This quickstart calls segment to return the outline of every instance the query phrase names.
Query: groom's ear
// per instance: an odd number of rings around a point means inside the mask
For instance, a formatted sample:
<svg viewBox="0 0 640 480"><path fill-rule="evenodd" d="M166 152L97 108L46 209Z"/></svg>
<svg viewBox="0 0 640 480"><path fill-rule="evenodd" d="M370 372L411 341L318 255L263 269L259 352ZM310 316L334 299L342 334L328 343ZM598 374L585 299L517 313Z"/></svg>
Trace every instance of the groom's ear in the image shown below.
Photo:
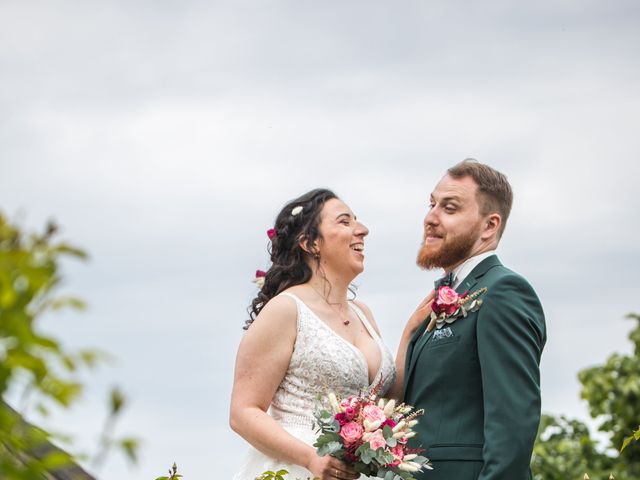
<svg viewBox="0 0 640 480"><path fill-rule="evenodd" d="M500 227L502 224L502 219L499 213L495 212L487 216L484 223L484 228L480 238L483 240L488 240L492 238L492 237L499 238Z"/></svg>

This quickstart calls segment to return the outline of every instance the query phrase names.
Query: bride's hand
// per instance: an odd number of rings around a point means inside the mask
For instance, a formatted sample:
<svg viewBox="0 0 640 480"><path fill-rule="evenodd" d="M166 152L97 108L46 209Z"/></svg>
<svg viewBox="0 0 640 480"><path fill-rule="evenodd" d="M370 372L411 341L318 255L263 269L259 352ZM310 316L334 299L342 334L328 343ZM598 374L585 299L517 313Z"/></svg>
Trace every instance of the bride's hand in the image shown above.
<svg viewBox="0 0 640 480"><path fill-rule="evenodd" d="M314 476L314 479L325 480L355 480L359 478L360 474L347 464L333 457L327 455L321 457L316 455L316 457L311 462L308 468Z"/></svg>
<svg viewBox="0 0 640 480"><path fill-rule="evenodd" d="M411 333L415 332L425 320L430 316L432 309L432 303L435 298L436 294L436 290L433 290L423 299L409 319L405 328Z"/></svg>

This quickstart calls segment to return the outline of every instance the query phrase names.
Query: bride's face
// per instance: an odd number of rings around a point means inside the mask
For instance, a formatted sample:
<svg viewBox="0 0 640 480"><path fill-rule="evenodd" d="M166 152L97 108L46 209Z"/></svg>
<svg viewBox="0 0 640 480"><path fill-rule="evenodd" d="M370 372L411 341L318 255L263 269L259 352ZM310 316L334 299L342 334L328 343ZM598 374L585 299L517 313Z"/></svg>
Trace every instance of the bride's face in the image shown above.
<svg viewBox="0 0 640 480"><path fill-rule="evenodd" d="M359 222L349 207L339 199L331 199L325 203L321 212L319 229L321 237L317 244L317 248L323 268L338 272L343 272L354 277L364 270L364 238L369 232L366 226Z"/></svg>

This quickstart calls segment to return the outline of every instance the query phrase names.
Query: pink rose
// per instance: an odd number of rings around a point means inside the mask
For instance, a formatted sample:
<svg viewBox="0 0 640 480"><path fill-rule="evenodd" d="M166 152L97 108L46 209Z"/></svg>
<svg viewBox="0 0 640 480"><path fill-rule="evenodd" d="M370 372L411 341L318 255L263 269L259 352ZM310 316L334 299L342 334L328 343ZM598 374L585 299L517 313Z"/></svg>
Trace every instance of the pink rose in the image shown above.
<svg viewBox="0 0 640 480"><path fill-rule="evenodd" d="M352 444L357 442L361 439L363 434L363 430L362 426L355 422L349 422L344 425L340 430L339 434L343 439L346 444Z"/></svg>
<svg viewBox="0 0 640 480"><path fill-rule="evenodd" d="M374 405L367 405L363 407L362 412L364 419L372 423L378 421L381 423L385 421L386 417L382 409Z"/></svg>
<svg viewBox="0 0 640 480"><path fill-rule="evenodd" d="M387 464L387 466L394 467L398 466L402 461L404 458L404 450L403 446L399 444L392 448L391 449L391 453L392 453L394 457L394 461L389 464Z"/></svg>
<svg viewBox="0 0 640 480"><path fill-rule="evenodd" d="M379 448L384 448L386 445L386 441L384 438L382 430L376 430L369 438L368 440L371 447L371 449L376 450Z"/></svg>
<svg viewBox="0 0 640 480"><path fill-rule="evenodd" d="M441 287L438 291L438 297L437 302L443 305L453 305L458 303L459 296L455 290L449 287Z"/></svg>
<svg viewBox="0 0 640 480"><path fill-rule="evenodd" d="M438 299L432 304L433 312L439 315L443 312L447 315L453 315L458 310L459 306L458 304L460 297L457 292L449 287L441 287L438 291Z"/></svg>

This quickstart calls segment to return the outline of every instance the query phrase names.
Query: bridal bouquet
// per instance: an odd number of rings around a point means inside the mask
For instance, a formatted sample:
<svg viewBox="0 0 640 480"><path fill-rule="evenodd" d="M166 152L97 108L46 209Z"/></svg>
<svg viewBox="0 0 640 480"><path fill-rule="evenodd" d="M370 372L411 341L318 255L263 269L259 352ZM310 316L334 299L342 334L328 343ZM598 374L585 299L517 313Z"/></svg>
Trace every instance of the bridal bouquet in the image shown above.
<svg viewBox="0 0 640 480"><path fill-rule="evenodd" d="M416 418L424 413L421 409L412 413L413 407L404 404L396 405L395 401L378 398L375 391L367 395L351 396L341 400L332 393L323 401L317 402L314 414L319 435L314 445L319 455L331 455L352 464L358 473L390 480L415 480L412 474L426 468L431 469L428 459L418 454L423 450L407 448L407 441L416 434L412 429L418 422Z"/></svg>

